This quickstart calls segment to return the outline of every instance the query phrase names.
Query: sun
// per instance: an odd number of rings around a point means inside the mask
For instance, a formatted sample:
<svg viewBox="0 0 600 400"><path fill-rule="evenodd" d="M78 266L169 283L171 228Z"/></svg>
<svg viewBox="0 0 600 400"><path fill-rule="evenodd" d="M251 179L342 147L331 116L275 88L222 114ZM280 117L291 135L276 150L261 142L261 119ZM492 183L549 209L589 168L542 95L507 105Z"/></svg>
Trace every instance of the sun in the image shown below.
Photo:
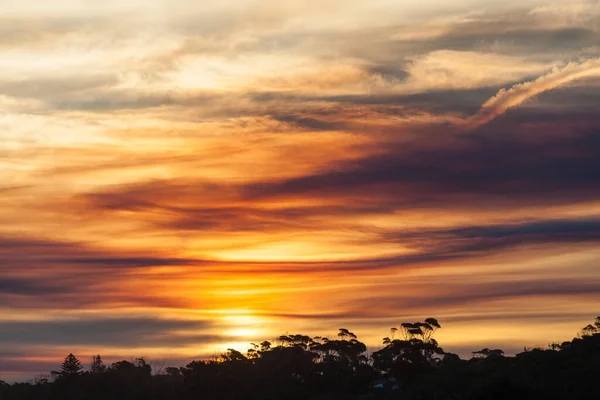
<svg viewBox="0 0 600 400"><path fill-rule="evenodd" d="M254 340L268 336L270 332L268 328L269 320L265 317L249 314L239 314L227 315L220 317L226 328L223 335L240 339L246 338L250 340Z"/></svg>

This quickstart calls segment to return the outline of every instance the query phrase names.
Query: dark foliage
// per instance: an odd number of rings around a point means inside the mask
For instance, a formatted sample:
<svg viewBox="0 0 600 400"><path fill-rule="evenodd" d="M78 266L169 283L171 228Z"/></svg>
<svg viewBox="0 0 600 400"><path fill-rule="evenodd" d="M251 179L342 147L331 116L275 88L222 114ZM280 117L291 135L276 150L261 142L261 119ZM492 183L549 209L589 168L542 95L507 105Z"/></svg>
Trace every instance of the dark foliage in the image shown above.
<svg viewBox="0 0 600 400"><path fill-rule="evenodd" d="M190 362L186 367L167 367L163 373L153 375L150 365L142 358L129 361L119 361L106 368L100 356L94 356L89 372L82 372L81 362L70 353L52 379L41 378L32 383L17 383L10 385L0 380L0 400L110 400L183 400L200 399L297 400L407 399L411 400L442 399L576 399L598 398L600 394L600 318L583 328L578 337L569 342L550 344L548 349L531 349L512 357L505 356L502 350L485 348L474 352L471 360L463 360L455 354L443 352L432 335L442 326L432 317L423 322L403 323L399 328L392 328L390 337L384 338L384 347L368 356L366 346L348 329L342 328L335 338L290 335L280 336L275 345L267 341L252 346L245 354L230 348L219 360Z"/></svg>
<svg viewBox="0 0 600 400"><path fill-rule="evenodd" d="M65 359L61 365L60 371L56 372L55 373L62 377L67 377L77 375L79 375L83 369L83 367L79 359L70 353Z"/></svg>
<svg viewBox="0 0 600 400"><path fill-rule="evenodd" d="M97 355L92 357L92 362L90 368L90 373L101 373L105 372L107 368L104 364L100 355Z"/></svg>

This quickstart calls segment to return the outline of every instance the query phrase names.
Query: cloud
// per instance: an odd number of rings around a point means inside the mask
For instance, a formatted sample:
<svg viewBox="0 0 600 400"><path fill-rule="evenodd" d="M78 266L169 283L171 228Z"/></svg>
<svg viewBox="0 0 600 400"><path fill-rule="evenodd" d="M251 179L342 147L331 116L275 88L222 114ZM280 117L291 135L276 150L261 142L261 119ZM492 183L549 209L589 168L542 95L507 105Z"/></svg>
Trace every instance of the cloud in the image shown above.
<svg viewBox="0 0 600 400"><path fill-rule="evenodd" d="M430 229L412 230L408 229L384 232L381 235L383 240L391 240L412 246L420 251L404 258L407 263L430 262L436 260L442 261L460 258L471 258L488 254L498 253L520 245L542 245L546 246L575 243L579 244L600 242L600 219L589 219L546 220L521 223L514 223L506 222L501 224L485 226L462 226L450 229ZM397 262L402 265L400 257Z"/></svg>
<svg viewBox="0 0 600 400"><path fill-rule="evenodd" d="M528 77L538 75L548 69L548 64L532 61L525 58L488 52L440 50L408 59L407 73L411 76L406 81L407 90L419 92L426 92L431 90L456 89L471 89L501 85L519 80Z"/></svg>
<svg viewBox="0 0 600 400"><path fill-rule="evenodd" d="M572 62L561 68L555 68L550 72L540 77L533 81L526 82L515 85L508 90L502 89L493 97L484 103L478 113L466 120L465 125L467 129L473 129L489 122L500 116L510 109L518 106L533 97L542 93L570 83L576 80L586 78L600 76L600 59L593 59L580 62Z"/></svg>
<svg viewBox="0 0 600 400"><path fill-rule="evenodd" d="M366 201L367 197L382 203L392 201L401 209L432 207L452 208L465 206L476 208L485 199L498 205L503 202L524 205L531 201L549 204L576 200L591 200L597 195L594 183L597 175L593 172L600 169L596 152L598 137L594 130L577 134L571 129L571 137L558 136L544 141L515 132L511 134L507 129L515 129L509 126L501 126L501 133L494 129L461 139L454 138L441 132L428 132L429 137L427 145L416 140L397 144L382 145L380 152L360 159L333 164L330 169L299 177L248 184L241 188L244 198L251 200L317 195L322 198L344 198L348 201ZM553 193L553 197L541 198L540 193ZM501 202L498 197L501 193L506 197ZM530 135L536 134L534 128L528 131Z"/></svg>
<svg viewBox="0 0 600 400"><path fill-rule="evenodd" d="M92 346L135 346L139 347L150 346L180 346L186 344L210 343L222 340L222 336L205 332L211 327L211 323L207 321L200 321L137 317L125 318L106 317L104 318L39 321L1 321L2 327L0 334L0 343L4 345L11 344L28 345L79 346L83 345ZM194 332L193 334L180 334L181 331Z"/></svg>
<svg viewBox="0 0 600 400"><path fill-rule="evenodd" d="M430 291L427 296L404 296L400 294L388 297L384 296L356 301L357 313L377 307L377 311L371 313L378 315L388 315L394 312L408 313L412 310L418 310L422 313L430 313L434 312L443 313L450 310L469 305L474 308L482 304L489 303L496 301L513 299L523 301L537 297L547 297L557 300L572 297L588 297L592 299L600 299L600 281L596 280L584 279L541 279L529 280L521 278L519 281L508 280L493 282L480 282L462 285L457 283L450 287L444 286L442 281L438 282L441 286L439 291Z"/></svg>
<svg viewBox="0 0 600 400"><path fill-rule="evenodd" d="M134 268L152 266L186 265L192 262L200 265L203 260L196 260L172 257L150 256L146 251L145 255L126 254L99 249L83 243L24 238L7 238L0 239L0 253L3 257L3 263L0 268L8 271L18 265L25 265L29 263L42 263L66 266L70 264L82 266L88 266L87 271L92 272L99 272L98 268L103 269Z"/></svg>
<svg viewBox="0 0 600 400"><path fill-rule="evenodd" d="M535 221L527 223L513 224L505 224L493 226L481 226L463 227L456 229L447 231L449 234L464 238L499 238L515 236L518 237L538 237L544 241L554 237L558 239L570 239L579 242L587 238L594 239L598 239L600 234L600 220L590 219L584 219L580 220L563 220Z"/></svg>
<svg viewBox="0 0 600 400"><path fill-rule="evenodd" d="M114 307L137 306L170 307L185 307L187 299L158 290L165 272L145 275L146 290L138 290L134 271L143 271L149 268L181 268L186 265L192 268L202 268L205 261L192 258L176 258L155 252L154 257L145 250L143 255L123 249L119 250L109 250L84 243L26 238L7 238L0 239L0 270L4 276L0 280L0 300L5 306L19 309L36 308L50 309L55 308L84 309L91 307ZM152 275L157 279L153 283Z"/></svg>
<svg viewBox="0 0 600 400"><path fill-rule="evenodd" d="M276 120L297 127L301 129L305 129L310 131L327 130L342 130L348 127L348 124L344 122L330 122L310 117L305 116L289 115L275 115L274 118Z"/></svg>
<svg viewBox="0 0 600 400"><path fill-rule="evenodd" d="M4 278L0 278L0 296L8 294L12 295L43 296L47 296L56 295L64 292L66 287L54 286L51 284L45 283L41 280L34 280L19 278L14 278L6 277Z"/></svg>

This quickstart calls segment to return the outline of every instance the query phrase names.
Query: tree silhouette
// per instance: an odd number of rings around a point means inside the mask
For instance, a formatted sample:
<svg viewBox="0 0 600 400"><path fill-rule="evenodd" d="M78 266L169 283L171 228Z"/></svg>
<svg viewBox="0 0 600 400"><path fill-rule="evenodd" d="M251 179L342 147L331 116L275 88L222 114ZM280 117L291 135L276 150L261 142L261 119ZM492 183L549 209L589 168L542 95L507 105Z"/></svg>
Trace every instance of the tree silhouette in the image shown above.
<svg viewBox="0 0 600 400"><path fill-rule="evenodd" d="M394 339L387 337L383 339L384 348L373 353L372 357L374 366L378 369L383 372L387 379L393 378L402 382L412 382L429 373L440 360L439 355L444 354L443 350L439 347L437 342L432 336L435 331L441 327L437 320L433 318L429 318L422 322L416 322L412 323L406 322L401 324L402 334L404 340ZM395 333L397 330L393 328L391 332Z"/></svg>
<svg viewBox="0 0 600 400"><path fill-rule="evenodd" d="M504 355L504 351L500 349L491 349L485 348L478 351L472 352L472 354L473 358L478 359L484 359L496 357L501 357Z"/></svg>
<svg viewBox="0 0 600 400"><path fill-rule="evenodd" d="M337 336L341 338L342 340L348 337L348 338L353 339L357 339L357 336L353 333L348 330L349 329L344 328L340 328Z"/></svg>
<svg viewBox="0 0 600 400"><path fill-rule="evenodd" d="M93 373L102 373L106 371L107 369L102 360L100 355L97 355L92 357L92 362L90 368L90 372Z"/></svg>
<svg viewBox="0 0 600 400"><path fill-rule="evenodd" d="M406 340L417 339L425 343L429 343L433 335L437 329L442 328L438 322L435 318L428 318L423 322L418 322L412 323L406 322L401 324L403 335ZM393 332L395 332L396 328L392 328Z"/></svg>
<svg viewBox="0 0 600 400"><path fill-rule="evenodd" d="M344 328L330 338L297 334L281 336L274 345L266 341L252 345L247 356L231 348L218 359L192 362L181 368L167 367L164 374L152 374L152 367L142 358L116 362L107 369L99 355L93 357L90 373L82 373L81 362L72 354L66 357L56 380L41 376L26 383L5 384L0 380L0 400L133 400L137 399L160 400L297 400L314 399L325 400L396 399L413 400L436 399L487 400L520 398L539 399L575 399L600 398L600 386L597 379L600 374L600 317L581 330L584 334L570 341L552 344L549 349L533 348L513 356L503 354L502 350L486 348L474 352L471 359L462 361L458 355L444 352L433 337L433 333L441 327L437 320L429 318L421 322L403 323L401 329L390 331L390 337L385 338L384 347L368 356L365 344L360 342L352 332Z"/></svg>
<svg viewBox="0 0 600 400"><path fill-rule="evenodd" d="M59 376L68 376L79 375L83 369L83 367L79 359L71 353L64 359L59 372Z"/></svg>
<svg viewBox="0 0 600 400"><path fill-rule="evenodd" d="M583 328L582 331L582 335L585 336L591 336L597 333L597 328L593 325L589 324Z"/></svg>

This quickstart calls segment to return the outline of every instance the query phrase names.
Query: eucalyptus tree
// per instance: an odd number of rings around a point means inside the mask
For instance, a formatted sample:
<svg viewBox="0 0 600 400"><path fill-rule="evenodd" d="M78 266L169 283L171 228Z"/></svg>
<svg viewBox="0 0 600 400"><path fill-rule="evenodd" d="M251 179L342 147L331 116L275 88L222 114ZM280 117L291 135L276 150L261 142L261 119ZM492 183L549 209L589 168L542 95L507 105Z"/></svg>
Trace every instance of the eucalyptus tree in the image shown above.
<svg viewBox="0 0 600 400"><path fill-rule="evenodd" d="M432 335L442 327L435 318L428 318L422 322L405 322L400 325L402 339L395 339L394 335L399 329L391 328L392 338L388 337L383 339L384 348L373 353L372 357L374 366L388 378L394 378L402 382L413 381L431 371L439 362L444 353Z"/></svg>

